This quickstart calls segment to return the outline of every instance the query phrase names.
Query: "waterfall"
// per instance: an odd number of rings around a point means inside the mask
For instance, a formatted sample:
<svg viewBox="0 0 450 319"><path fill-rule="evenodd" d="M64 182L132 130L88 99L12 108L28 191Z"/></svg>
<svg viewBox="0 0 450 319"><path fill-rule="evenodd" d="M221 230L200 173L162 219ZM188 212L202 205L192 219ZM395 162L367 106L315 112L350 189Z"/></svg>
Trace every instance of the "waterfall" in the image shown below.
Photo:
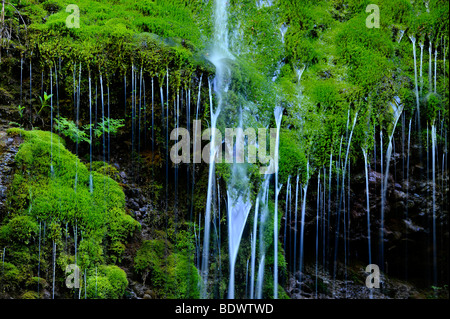
<svg viewBox="0 0 450 319"><path fill-rule="evenodd" d="M53 157L53 112L53 92L52 73L52 69L50 66L50 102L51 120L50 124L51 138L51 144L50 142L51 150L51 154L50 152L51 157L50 162L50 170L52 178L54 176Z"/></svg>
<svg viewBox="0 0 450 319"><path fill-rule="evenodd" d="M330 155L329 174L328 196L328 206L327 231L327 254L330 260L330 230L331 210L331 194L332 174L332 150L331 148ZM329 265L329 260L328 263Z"/></svg>
<svg viewBox="0 0 450 319"><path fill-rule="evenodd" d="M23 79L23 57L21 54L20 65L20 105L22 105L22 95Z"/></svg>
<svg viewBox="0 0 450 319"><path fill-rule="evenodd" d="M89 188L91 195L93 192L93 185L92 166L92 145L93 141L92 136L92 109L91 90L91 81L90 70L89 72L89 119L90 123L89 125L90 143L90 147L89 145L90 151L90 169L89 184Z"/></svg>
<svg viewBox="0 0 450 319"><path fill-rule="evenodd" d="M208 181L207 198L205 214L204 237L203 245L202 266L202 278L203 282L202 293L202 297L205 298L207 297L207 293L206 288L208 276L209 268L209 248L210 228L211 214L212 198L213 184L215 172L215 159L218 148L216 145L216 127L217 119L221 109L221 100L215 111L213 110L212 97L211 87L211 83L212 82L208 81L209 86L209 90L211 110L211 139L209 153L209 166ZM232 254L230 252L230 258L232 258Z"/></svg>
<svg viewBox="0 0 450 319"><path fill-rule="evenodd" d="M323 178L323 190L322 195L323 193L322 200L322 248L323 254L322 259L323 257L322 264L323 269L325 272L326 252L326 234L325 230L326 226L326 219L325 215L326 209L326 169L324 165L323 167L323 173L324 171Z"/></svg>
<svg viewBox="0 0 450 319"><path fill-rule="evenodd" d="M409 122L408 136L407 155L406 179L407 188L406 191L406 205L405 217L407 221L408 219L408 206L409 196L409 172L410 152L410 145L411 129L412 117ZM408 263L407 259L408 255L407 253L408 247L408 242L409 241L405 240L405 254L406 258L405 259L406 270L405 272L407 276L407 267ZM407 231L406 234L406 240L407 238Z"/></svg>
<svg viewBox="0 0 450 319"><path fill-rule="evenodd" d="M54 239L53 241L53 275L52 292L52 299L54 299L55 289L55 279L56 261L56 243Z"/></svg>
<svg viewBox="0 0 450 319"><path fill-rule="evenodd" d="M419 44L421 52L420 55L420 90L421 96L423 93L423 52L424 44L425 43L421 42Z"/></svg>
<svg viewBox="0 0 450 319"><path fill-rule="evenodd" d="M198 116L200 105L201 90L202 78L203 73L200 78L198 95L196 111L196 117L194 123L194 135L193 148L193 152L192 177L191 195L190 210L190 221L192 220L194 204L194 197L195 175L195 170L196 158L200 150L197 151L197 141L199 132L198 131ZM200 265L200 264L197 259L197 267L201 266ZM199 253L197 256L198 256L199 259ZM195 228L195 224L194 222L194 226ZM195 230L194 228L194 232L195 234ZM153 135L153 130L152 133ZM197 245L196 248L197 250Z"/></svg>
<svg viewBox="0 0 450 319"><path fill-rule="evenodd" d="M247 190L243 192L237 188L238 182L240 186L245 185L245 189L250 189L249 180L244 164L235 163L232 167L232 176L227 186L228 216L229 251L230 259L230 277L228 295L229 300L234 298L234 268L242 235L246 222L249 213L252 205L250 199L250 194ZM244 139L242 129L240 127L236 136L236 154L239 154L241 149L244 147L243 143ZM242 126L242 115L240 121L240 126ZM237 157L235 162L238 162Z"/></svg>
<svg viewBox="0 0 450 319"><path fill-rule="evenodd" d="M127 85L126 78L126 69L124 72L124 116L126 116L126 110L127 100L126 89Z"/></svg>
<svg viewBox="0 0 450 319"><path fill-rule="evenodd" d="M80 61L79 72L79 78L78 85L76 89L77 93L76 94L76 99L75 96L75 91L74 94L74 102L76 109L76 124L77 130L79 127L79 116L80 102L81 92L80 94L81 88L81 63ZM78 173L78 161L76 161L76 169L74 187L75 192L77 191ZM78 158L78 151L79 137L77 133L76 144L76 155ZM75 67L74 65L74 90L75 88Z"/></svg>
<svg viewBox="0 0 450 319"><path fill-rule="evenodd" d="M304 226L305 222L306 206L307 191L308 187L309 173L309 162L307 162L306 183L304 187L303 188L303 198L302 202L301 221L300 239L299 258L299 280L301 283L302 277L303 263L304 249L303 251L304 245Z"/></svg>
<svg viewBox="0 0 450 319"><path fill-rule="evenodd" d="M30 107L30 124L32 127L32 56L33 52L31 50L30 59L30 65L29 63L30 71L30 77L29 75L30 81L29 89L30 91L29 97Z"/></svg>
<svg viewBox="0 0 450 319"><path fill-rule="evenodd" d="M248 273L249 259L247 259L246 267L246 271L245 288L245 299L248 299ZM252 238L251 240L253 240Z"/></svg>
<svg viewBox="0 0 450 319"><path fill-rule="evenodd" d="M283 23L280 27L279 29L281 34L281 42L283 43L285 42L284 37L288 29L288 25L287 27L286 23Z"/></svg>
<svg viewBox="0 0 450 319"><path fill-rule="evenodd" d="M391 101L391 105L393 112L393 125L392 130L389 136L389 141L387 150L386 155L386 165L385 172L381 172L382 176L381 193L381 215L380 236L381 262L382 260L381 266L384 267L384 213L385 207L387 186L388 182L390 161L392 152L392 141L397 123L403 110L403 105L399 103L400 99L396 96L393 104ZM383 159L381 157L381 163L383 163ZM381 129L380 132L381 135Z"/></svg>
<svg viewBox="0 0 450 319"><path fill-rule="evenodd" d="M366 149L362 148L362 150L364 158L365 178L366 194L366 203L367 219L367 223L368 245L368 265L372 264L371 249L371 241L370 220L370 211L369 190L369 186L368 169L369 163L368 165L367 153ZM369 298L372 299L373 295L372 290L371 288Z"/></svg>
<svg viewBox="0 0 450 319"><path fill-rule="evenodd" d="M142 65L140 69L139 86L139 103L138 124L139 129L138 130L138 153L140 152L141 134L141 119L142 101L142 96L143 78L142 74L143 70L143 68ZM109 132L108 135L109 137Z"/></svg>
<svg viewBox="0 0 450 319"><path fill-rule="evenodd" d="M432 92L432 43L430 38L429 43L429 93Z"/></svg>
<svg viewBox="0 0 450 319"><path fill-rule="evenodd" d="M413 50L414 64L415 84L415 88L416 104L418 120L418 127L420 133L420 118L421 120L420 113L419 97L418 88L417 69L416 55L416 51L415 46L416 41L415 37L411 35L410 38L413 45Z"/></svg>
<svg viewBox="0 0 450 319"><path fill-rule="evenodd" d="M59 118L59 93L58 76L57 67L55 63L55 79L56 93L57 111L58 112L57 115ZM59 58L59 64L60 74L61 72L61 58Z"/></svg>
<svg viewBox="0 0 450 319"><path fill-rule="evenodd" d="M436 95L437 91L437 50L435 47L435 57L434 74L434 92Z"/></svg>
<svg viewBox="0 0 450 319"><path fill-rule="evenodd" d="M132 173L133 179L135 182L135 166L134 162L135 152L134 148L135 130L135 99L135 80L134 63L132 63L131 74L131 127L131 146L132 144L131 151ZM103 92L102 94L102 100L103 98Z"/></svg>
<svg viewBox="0 0 450 319"><path fill-rule="evenodd" d="M211 139L209 153L209 166L208 183L207 198L205 216L204 245L203 243L202 273L203 285L201 294L204 299L208 296L206 291L209 263L209 245L212 197L212 188L214 179L215 159L217 150L216 141L216 129L217 119L220 113L224 99L223 93L227 91L230 71L226 63L225 58L233 58L228 49L227 8L227 0L215 0L214 27L214 35L212 55L208 58L216 68L216 75L214 81L217 101L217 105L215 111L212 102L211 82L209 81L210 106L211 122ZM230 259L234 255L230 251ZM234 295L234 292L229 292L230 293Z"/></svg>
<svg viewBox="0 0 450 319"><path fill-rule="evenodd" d="M436 147L437 149L436 140L436 126L433 122L432 127L431 135L432 143L432 183L433 187L432 192L432 209L433 213L432 218L433 253L433 284L437 286L437 257L436 234L436 182L435 178L436 172Z"/></svg>
<svg viewBox="0 0 450 319"><path fill-rule="evenodd" d="M258 269L257 289L256 296L257 299L262 299L262 288L264 273L264 269L265 255L262 255L260 261Z"/></svg>
<svg viewBox="0 0 450 319"><path fill-rule="evenodd" d="M279 147L279 139L281 123L283 108L277 106L274 111L275 121L276 121L277 131L275 151L275 201L274 224L274 299L278 299L278 196L282 186L278 184L278 173L279 169L278 165Z"/></svg>
<svg viewBox="0 0 450 319"><path fill-rule="evenodd" d="M290 184L290 180L291 176L289 175L288 177L286 191L285 210L285 219L284 238L284 249L286 253L286 241L287 225L289 221L288 215L289 207L289 196L291 188Z"/></svg>
<svg viewBox="0 0 450 319"><path fill-rule="evenodd" d="M315 245L316 250L316 254L315 273L315 296L317 300L318 284L318 260L319 240L319 216L320 196L320 170L319 172L318 179L317 193L317 197L316 218L316 247Z"/></svg>
<svg viewBox="0 0 450 319"><path fill-rule="evenodd" d="M299 181L299 175L297 175L296 184L295 202L294 219L294 245L293 252L294 252L293 256L294 256L292 264L293 264L293 273L295 276L296 270L296 266L297 240L297 219L298 213L297 215L298 209L298 201Z"/></svg>
<svg viewBox="0 0 450 319"><path fill-rule="evenodd" d="M40 268L41 250L41 226L42 222L40 219L39 224L39 240L38 257L38 276L38 299L39 297L39 292L40 288L39 284L40 278Z"/></svg>
<svg viewBox="0 0 450 319"><path fill-rule="evenodd" d="M381 220L379 232L380 238L380 251L379 258L380 256L381 269L384 269L384 217L383 219L384 213L384 202L385 204L384 196L385 194L383 190L384 190L384 180L383 176L384 171L383 166L384 168L383 155L383 135L382 128L380 125L380 170L381 178L380 182L381 192Z"/></svg>
<svg viewBox="0 0 450 319"><path fill-rule="evenodd" d="M106 153L106 148L105 150L106 145L105 136L105 121L104 102L104 96L103 85L102 74L100 70L100 86L101 102L102 118L103 124L102 126L103 130L102 134L103 142L103 162L106 162L106 157L105 159Z"/></svg>
<svg viewBox="0 0 450 319"><path fill-rule="evenodd" d="M154 161L154 151L155 153L154 144L155 137L154 134L154 81L153 76L151 82L152 96L152 100L151 119L151 133L152 139L151 137L152 143L151 149L152 151L152 171L153 173Z"/></svg>
<svg viewBox="0 0 450 319"><path fill-rule="evenodd" d="M337 263L338 241L339 237L340 219L340 215L342 200L342 198L344 195L345 176L347 164L348 157L350 149L351 142L354 129L358 115L358 112L356 112L353 122L353 123L350 135L348 141L346 154L343 169L342 184L341 186L342 196L339 196L337 192L337 198L339 198L339 202L337 210L337 227L335 241L334 264L334 278L332 279L335 279ZM337 181L339 181L339 173L337 173ZM338 184L337 191L338 193L339 191L339 186ZM342 137L341 139L341 146L342 144ZM344 235L344 239L345 241L345 237ZM340 158L339 161L340 163Z"/></svg>
<svg viewBox="0 0 450 319"><path fill-rule="evenodd" d="M369 163L368 165L367 153L366 149L362 148L364 159L365 174L366 198L367 221L368 239L368 260L370 265L372 263L371 252L371 242L370 221L370 209L369 192L369 188L368 167Z"/></svg>
<svg viewBox="0 0 450 319"><path fill-rule="evenodd" d="M265 174L264 179L262 183L261 188L256 198L255 208L255 212L253 226L253 239L251 243L251 267L250 290L250 299L254 299L255 291L254 282L255 284L255 271L256 249L256 240L258 220L259 205L268 192L270 179L271 175L269 174ZM271 170L273 163L269 163L269 170ZM261 223L260 228L260 233L262 232L261 229L263 225ZM262 240L262 237L259 238Z"/></svg>
<svg viewBox="0 0 450 319"><path fill-rule="evenodd" d="M168 175L169 175L168 171L169 163L169 133L168 134L169 128L169 109L170 105L169 100L169 70L167 66L166 71L166 102L167 106L166 117L166 131L165 129L166 137L166 145L165 143L166 149L165 173L165 178L166 182L165 186L166 194L165 198L166 204L166 211L168 208L168 189L169 179Z"/></svg>
<svg viewBox="0 0 450 319"><path fill-rule="evenodd" d="M258 274L256 288L256 299L262 299L262 289L264 278L265 249L266 249L264 241L264 230L268 215L269 211L268 205L269 183L270 177L266 175L265 183L263 183L263 188L260 190L261 194L262 211L260 217L260 229L259 234L260 248L259 246L260 252L260 261L258 270Z"/></svg>
<svg viewBox="0 0 450 319"><path fill-rule="evenodd" d="M109 89L109 85L108 76L107 78L107 102L108 122L108 138L107 157L107 162L110 163L110 142L111 138L110 131L111 133L110 122L110 98Z"/></svg>

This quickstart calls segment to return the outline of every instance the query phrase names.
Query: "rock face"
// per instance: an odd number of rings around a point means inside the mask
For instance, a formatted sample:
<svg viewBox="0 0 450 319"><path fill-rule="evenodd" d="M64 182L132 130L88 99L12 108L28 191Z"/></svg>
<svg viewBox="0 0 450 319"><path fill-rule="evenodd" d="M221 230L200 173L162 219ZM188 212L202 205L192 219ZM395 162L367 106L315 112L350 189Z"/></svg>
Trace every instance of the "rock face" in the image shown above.
<svg viewBox="0 0 450 319"><path fill-rule="evenodd" d="M394 299L419 299L431 297L430 292L426 292L419 290L410 283L400 280L391 278L381 274L379 288L367 288L366 283L367 274L362 266L353 266L347 269L347 272L341 271L335 279L332 275L320 267L317 272L317 277L314 267L306 267L305 271L301 274L301 283L299 280L300 276L299 272L289 278L287 290L288 295L294 299ZM448 298L448 293L443 292L438 292L439 296L433 292L433 297ZM338 269L344 269L341 264Z"/></svg>
<svg viewBox="0 0 450 319"><path fill-rule="evenodd" d="M406 177L406 156L404 171L402 157L398 154L393 154L390 166L386 195L384 228L381 230L381 183L383 175L374 169L380 170L380 163L371 163L369 170L369 189L371 248L372 263L378 264L380 259L380 233L383 232L385 265L379 265L387 276L402 279L422 287L431 287L433 283L433 218L432 195L433 189L431 163L428 168L420 164L418 145L412 147L409 173ZM346 267L355 263L368 262L368 237L366 191L365 178L364 167L355 165L351 167L353 173L350 185L350 222L346 226L346 248L344 243L343 209L340 214L341 222L339 231L338 262L343 267L345 258L347 263ZM448 171L442 176L442 160L436 170L435 203L436 246L438 286L442 286L448 279L449 238L448 225ZM329 241L323 254L323 229L319 227L319 265L322 266L325 257L325 269L333 276L333 267L336 232L337 207L336 192L336 177L333 176L333 190L331 200L330 218L328 222L328 199L326 202L325 239ZM317 181L311 179L305 221L304 257L306 266L315 264L316 248L316 198ZM303 289L300 295L295 289L296 285L289 282L288 286L293 297L308 298L308 291ZM348 218L348 188L345 188L345 218ZM289 230L293 237L295 226L292 217L287 228L289 241ZM297 250L299 246L299 232L301 224L299 220L297 227ZM287 256L288 263L292 262L292 257ZM322 227L322 217L318 223ZM282 229L286 220L282 220ZM287 267L292 271L292 264ZM281 241L284 233L280 234ZM426 159L426 152L422 154ZM299 254L297 251L297 264ZM410 296L415 295L411 291ZM388 296L393 297L392 292Z"/></svg>
<svg viewBox="0 0 450 319"><path fill-rule="evenodd" d="M7 189L10 183L13 176L13 168L14 160L15 156L18 151L18 147L21 141L19 137L12 138L7 135L6 130L8 126L5 120L0 120L0 216L6 213L5 211L5 203L7 195Z"/></svg>

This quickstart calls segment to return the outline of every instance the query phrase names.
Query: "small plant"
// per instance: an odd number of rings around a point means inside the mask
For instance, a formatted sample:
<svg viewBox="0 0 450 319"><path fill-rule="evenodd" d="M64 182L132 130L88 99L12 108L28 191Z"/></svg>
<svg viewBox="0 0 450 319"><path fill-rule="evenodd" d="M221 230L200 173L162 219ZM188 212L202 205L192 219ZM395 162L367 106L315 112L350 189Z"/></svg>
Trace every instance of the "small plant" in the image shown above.
<svg viewBox="0 0 450 319"><path fill-rule="evenodd" d="M108 134L115 135L121 127L125 126L124 121L124 119L118 119L106 118L104 117L101 122L98 123L96 128L94 128L94 134L97 138L103 135L103 133ZM85 129L89 129L89 125L88 124L85 128Z"/></svg>
<svg viewBox="0 0 450 319"><path fill-rule="evenodd" d="M18 105L18 109L20 117L23 118L25 106Z"/></svg>
<svg viewBox="0 0 450 319"><path fill-rule="evenodd" d="M60 133L69 138L74 142L80 142L84 141L85 142L90 143L90 139L84 131L80 130L74 122L63 117L59 117L61 118L55 118L56 127Z"/></svg>
<svg viewBox="0 0 450 319"><path fill-rule="evenodd" d="M16 122L12 121L7 125L15 127L21 127L21 124L20 124Z"/></svg>
<svg viewBox="0 0 450 319"><path fill-rule="evenodd" d="M53 94L47 95L46 91L45 93L44 91L44 99L41 99L43 98L39 96L39 98L41 102L41 107L39 111L37 112L38 116L42 110L48 106L49 106L47 101L53 96Z"/></svg>

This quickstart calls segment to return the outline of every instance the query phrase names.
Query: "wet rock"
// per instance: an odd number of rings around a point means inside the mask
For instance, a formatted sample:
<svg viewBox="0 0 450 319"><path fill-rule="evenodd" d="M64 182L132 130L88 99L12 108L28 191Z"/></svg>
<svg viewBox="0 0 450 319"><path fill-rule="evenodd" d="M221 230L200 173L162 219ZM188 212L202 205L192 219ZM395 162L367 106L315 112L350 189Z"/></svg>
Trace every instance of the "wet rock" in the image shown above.
<svg viewBox="0 0 450 319"><path fill-rule="evenodd" d="M413 223L410 219L404 219L403 221L405 224L408 230L410 230L414 232L423 232L426 230L422 227L418 226L414 224Z"/></svg>
<svg viewBox="0 0 450 319"><path fill-rule="evenodd" d="M400 200L404 201L407 198L406 193L403 192L396 189L393 192L394 199L397 201Z"/></svg>
<svg viewBox="0 0 450 319"><path fill-rule="evenodd" d="M129 198L127 202L127 206L131 209L137 211L139 210L139 206L137 202L136 202L134 198Z"/></svg>
<svg viewBox="0 0 450 319"><path fill-rule="evenodd" d="M368 175L369 178L369 182L375 182L381 180L382 176L381 173L377 172L373 170L371 170Z"/></svg>
<svg viewBox="0 0 450 319"><path fill-rule="evenodd" d="M126 293L125 295L127 299L137 299L137 295L136 294L133 290L127 289Z"/></svg>

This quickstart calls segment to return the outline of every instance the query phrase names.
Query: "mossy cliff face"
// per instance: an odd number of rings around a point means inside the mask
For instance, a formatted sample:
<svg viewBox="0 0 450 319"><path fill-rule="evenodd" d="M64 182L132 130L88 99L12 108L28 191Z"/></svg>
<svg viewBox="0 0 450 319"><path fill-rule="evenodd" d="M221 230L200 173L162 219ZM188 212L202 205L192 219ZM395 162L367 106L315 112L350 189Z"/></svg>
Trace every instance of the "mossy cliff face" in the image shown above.
<svg viewBox="0 0 450 319"><path fill-rule="evenodd" d="M208 165L204 164L174 166L165 155L171 145L166 135L172 128L189 123L198 116L203 128L209 127L211 110L215 109L214 68L208 60L212 47L215 1L157 0L86 0L76 1L80 11L80 29L66 26L68 0L11 0L21 16L8 4L5 8L6 23L12 37L1 42L0 103L1 116L26 128L50 130L56 119L67 119L67 133L55 126L53 132L73 138L66 147L90 163L88 122L97 130L104 115L124 123L119 132L111 135L111 150L101 145L107 134L94 135L92 143L92 165L84 164L64 147L63 139L44 131L11 130L9 134L22 135L25 141L16 159L16 173L8 193L8 214L2 216L0 248L6 247L3 283L9 293L24 298L35 298L34 290L51 292L53 251L56 246L56 293L70 297L63 280L65 265L75 262L75 241L77 263L87 270L87 297L115 298L122 295L126 280L146 283L158 297L198 297L198 273L191 262L201 254L199 238L203 233L206 196L208 185ZM279 155L279 183L284 185L279 196L279 218L285 209L289 176L292 190L298 174L300 185L310 184L306 200L307 224L314 225L317 177L322 168L333 183L325 187L331 195L331 209L336 213L339 200L334 178L341 175L352 121L358 114L349 149L351 176L364 172L362 148L367 152L374 174L380 166L380 132L383 137L383 151L388 147L387 135L392 131L392 102L399 100L404 108L394 136L398 175L401 156L406 163L408 122L412 119L411 146L412 154L421 137L424 146L429 123L438 123L438 154L443 155L446 141L442 138L448 128L448 45L448 4L444 1L378 1L381 14L380 28L366 28L368 0L311 1L307 0L231 0L227 2L229 49L235 58L227 61L231 74L217 128L235 127L243 113L244 128L275 128L273 112L275 106L283 106ZM226 297L228 278L226 191L231 165L223 163L216 166L219 214L214 221L216 227L211 244L209 292L211 297ZM273 234L274 196L272 179L264 239L266 247L264 297L273 296L273 245ZM254 213L252 208L242 239L236 264L236 297L246 296L245 271L249 256ZM416 120L415 67L409 35L416 38L416 52L419 59L419 43L424 43L422 88L420 94L421 117ZM262 181L256 165L246 165L253 204ZM287 285L289 256L279 247L280 285ZM432 92L432 76L428 77L427 62L437 58L437 93ZM53 94L53 124L49 106L38 113L44 92ZM141 238L130 244L126 239L140 227L127 212L138 218L142 225ZM380 216L379 206L371 191L371 216ZM112 264L127 263L127 277ZM361 196L358 214L364 214L366 196ZM73 132L84 133L76 149ZM430 44L439 53L428 55ZM100 161L110 155L110 166ZM400 179L407 180L404 164ZM395 218L401 224L402 207ZM423 169L417 181L427 178ZM291 220L287 227L299 229ZM92 169L93 192L89 188Z"/></svg>
<svg viewBox="0 0 450 319"><path fill-rule="evenodd" d="M16 171L8 193L9 208L0 228L0 246L6 247L10 271L18 271L20 276L7 276L10 285L22 286L41 271L40 276L52 284L51 270L52 256L56 256L56 288L59 295L66 295L71 292L65 285L65 269L68 264L77 263L83 272L92 277L98 267L102 284L98 297L118 298L123 295L127 283L125 273L118 268L110 268L122 257L128 238L136 231L140 231L140 224L125 212L125 197L120 185L111 178L92 171L93 188L90 192L90 172L80 160L66 149L61 138L49 132L39 131L26 131L19 129L11 129L7 132L11 135L20 135L25 139L16 156ZM88 290L94 289L88 286Z"/></svg>

